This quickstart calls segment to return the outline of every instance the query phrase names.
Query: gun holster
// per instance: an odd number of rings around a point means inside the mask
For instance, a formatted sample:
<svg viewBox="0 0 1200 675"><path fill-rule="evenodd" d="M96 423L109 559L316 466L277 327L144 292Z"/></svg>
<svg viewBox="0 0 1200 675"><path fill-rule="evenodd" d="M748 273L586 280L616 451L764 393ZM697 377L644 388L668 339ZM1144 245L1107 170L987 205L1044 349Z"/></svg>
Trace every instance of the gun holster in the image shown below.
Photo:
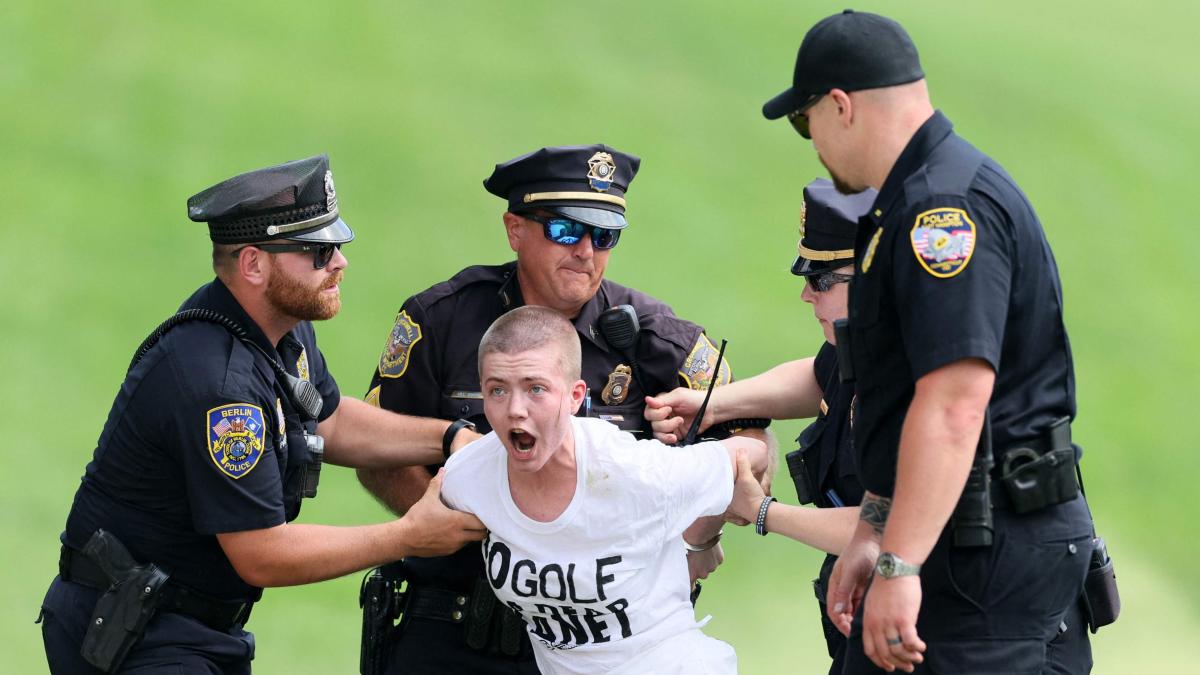
<svg viewBox="0 0 1200 675"><path fill-rule="evenodd" d="M785 458L789 472L795 487L799 504L809 504L814 503L817 494L811 483L804 456L807 448L802 448L786 453Z"/></svg>
<svg viewBox="0 0 1200 675"><path fill-rule="evenodd" d="M1114 623L1117 619L1122 608L1112 560L1108 555L1105 541L1096 536L1093 540L1093 548L1085 583L1082 601L1085 618L1091 632L1095 634L1099 628Z"/></svg>
<svg viewBox="0 0 1200 675"><path fill-rule="evenodd" d="M169 575L153 564L137 565L130 554L116 537L102 528L95 532L80 553L104 573L110 585L99 597L81 645L81 655L87 662L106 673L113 673L118 669L130 651L143 636L146 626L159 608Z"/></svg>
<svg viewBox="0 0 1200 675"><path fill-rule="evenodd" d="M360 646L360 674L365 675L382 675L386 666L386 646L389 635L396 619L400 616L403 598L399 588L403 581L402 577L389 577L384 575L381 568L374 568L364 577L360 590L359 603L362 610L362 630Z"/></svg>
<svg viewBox="0 0 1200 675"><path fill-rule="evenodd" d="M1076 470L1076 450L1070 439L1069 418L1063 418L1053 424L1049 432L1041 438L1005 449L1002 455L1002 467L1000 479L1016 513L1021 514L1029 513L1074 499L1079 494L1080 488Z"/></svg>

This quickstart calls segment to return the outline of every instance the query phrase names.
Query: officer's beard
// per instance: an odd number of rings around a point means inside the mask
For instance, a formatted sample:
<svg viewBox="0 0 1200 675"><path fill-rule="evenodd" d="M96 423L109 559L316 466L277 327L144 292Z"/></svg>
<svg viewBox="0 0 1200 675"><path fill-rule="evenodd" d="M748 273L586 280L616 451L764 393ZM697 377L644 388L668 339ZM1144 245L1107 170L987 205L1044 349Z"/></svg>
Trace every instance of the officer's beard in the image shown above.
<svg viewBox="0 0 1200 675"><path fill-rule="evenodd" d="M280 312L301 321L329 320L339 312L341 303L340 295L321 292L341 283L344 273L340 270L328 276L316 287L310 287L303 284L301 280L290 275L272 259L271 263L272 269L265 293L268 301Z"/></svg>
<svg viewBox="0 0 1200 675"><path fill-rule="evenodd" d="M832 169L822 156L818 152L818 159L826 169L834 186L838 193L845 195L856 195L866 190L866 186L858 186L851 183Z"/></svg>

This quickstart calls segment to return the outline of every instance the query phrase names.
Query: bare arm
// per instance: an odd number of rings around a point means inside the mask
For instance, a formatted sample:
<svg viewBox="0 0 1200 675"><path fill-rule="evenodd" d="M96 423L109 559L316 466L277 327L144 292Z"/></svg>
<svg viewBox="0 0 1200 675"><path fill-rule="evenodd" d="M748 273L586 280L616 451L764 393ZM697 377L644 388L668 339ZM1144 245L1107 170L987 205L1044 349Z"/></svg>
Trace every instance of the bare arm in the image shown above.
<svg viewBox="0 0 1200 675"><path fill-rule="evenodd" d="M720 442L726 448L732 467L733 475L736 476L738 471L737 458L739 451L745 454L745 460L756 480L760 480L768 465L766 445L758 440L741 436L733 436ZM707 516L697 520L684 532L684 540L694 545L709 541L716 536L722 525L724 519L720 516Z"/></svg>
<svg viewBox="0 0 1200 675"><path fill-rule="evenodd" d="M772 502L768 507L765 525L768 532L778 533L828 553L840 554L852 537L859 517L859 508L855 506L827 509L811 508ZM765 494L747 459L739 458L734 498L730 505L730 511L741 522L755 522Z"/></svg>
<svg viewBox="0 0 1200 675"><path fill-rule="evenodd" d="M881 550L893 552L908 562L919 564L924 562L957 504L971 466L995 378L991 367L983 360L969 359L952 363L929 373L919 379L901 431L896 481L891 510L881 544Z"/></svg>
<svg viewBox="0 0 1200 675"><path fill-rule="evenodd" d="M822 393L813 371L814 358L807 358L781 364L759 375L718 387L714 390L701 425L701 431L714 424L734 419L752 417L776 419L790 419L816 416ZM651 421L656 439L666 443L675 443L686 432L699 409L705 392L681 387L655 397L648 397L645 417Z"/></svg>
<svg viewBox="0 0 1200 675"><path fill-rule="evenodd" d="M471 541L481 540L485 534L483 524L472 515L451 510L441 503L439 493L442 480L438 476L431 483L423 498L402 519L373 525L342 527L306 524L285 524L270 528L217 535L218 541L240 577L249 584L261 587L289 586L330 579L409 556L432 556L452 553Z"/></svg>
<svg viewBox="0 0 1200 675"><path fill-rule="evenodd" d="M348 467L367 468L436 464L442 461L441 440L450 423L444 420L409 416L383 410L356 399L343 397L334 413L318 425L318 432L325 440L325 459L330 463Z"/></svg>
<svg viewBox="0 0 1200 675"><path fill-rule="evenodd" d="M356 474L361 484L384 506L397 515L403 515L422 497L428 486L432 475L425 466L403 466L382 468L359 468ZM453 441L451 448L452 453L472 441L482 436L468 428L459 430Z"/></svg>

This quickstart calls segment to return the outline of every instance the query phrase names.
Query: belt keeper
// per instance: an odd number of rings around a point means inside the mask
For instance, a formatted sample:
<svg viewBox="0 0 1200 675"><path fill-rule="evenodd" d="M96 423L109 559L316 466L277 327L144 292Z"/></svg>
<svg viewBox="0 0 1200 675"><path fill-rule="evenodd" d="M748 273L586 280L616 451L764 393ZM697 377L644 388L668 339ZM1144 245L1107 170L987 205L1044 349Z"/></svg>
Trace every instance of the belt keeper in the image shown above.
<svg viewBox="0 0 1200 675"><path fill-rule="evenodd" d="M759 508L755 529L756 533L763 536L767 535L766 525L765 523L768 510L771 503L777 501L773 496L764 496Z"/></svg>
<svg viewBox="0 0 1200 675"><path fill-rule="evenodd" d="M711 549L719 543L723 534L723 529L718 531L714 537L703 543L696 545L691 544L684 539L685 547L689 553L694 552L703 552Z"/></svg>

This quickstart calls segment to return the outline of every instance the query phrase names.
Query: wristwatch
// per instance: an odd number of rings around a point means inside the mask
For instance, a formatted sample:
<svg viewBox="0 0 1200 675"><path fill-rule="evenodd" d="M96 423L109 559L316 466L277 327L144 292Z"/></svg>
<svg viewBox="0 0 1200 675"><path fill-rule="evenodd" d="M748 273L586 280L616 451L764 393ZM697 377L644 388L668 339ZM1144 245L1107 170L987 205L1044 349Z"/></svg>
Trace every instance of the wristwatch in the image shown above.
<svg viewBox="0 0 1200 675"><path fill-rule="evenodd" d="M874 569L876 574L883 578L894 578L902 576L909 576L918 575L920 570L920 565L907 563L893 553L885 552L879 555Z"/></svg>

